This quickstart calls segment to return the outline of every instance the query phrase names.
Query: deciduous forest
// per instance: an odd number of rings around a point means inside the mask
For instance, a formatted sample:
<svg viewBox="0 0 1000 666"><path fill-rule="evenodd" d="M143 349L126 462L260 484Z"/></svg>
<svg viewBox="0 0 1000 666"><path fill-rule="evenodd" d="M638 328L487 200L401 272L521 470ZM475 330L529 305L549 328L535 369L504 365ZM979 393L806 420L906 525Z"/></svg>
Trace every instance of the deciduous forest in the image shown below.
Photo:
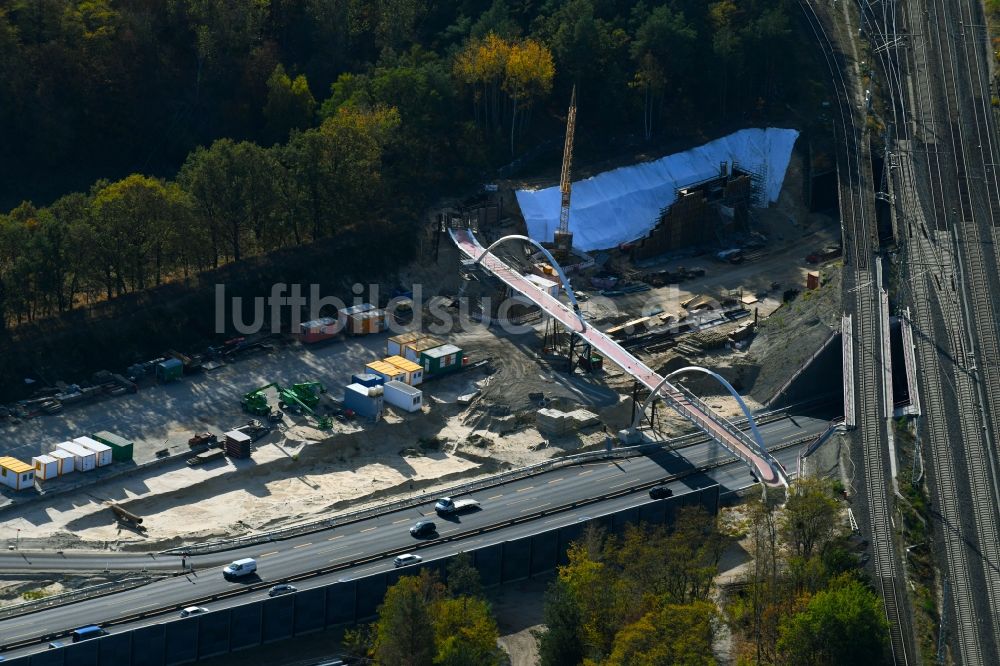
<svg viewBox="0 0 1000 666"><path fill-rule="evenodd" d="M673 0L664 4L629 0L458 0L2 0L0 12L0 206L9 213L0 215L0 327L16 326L253 256L351 232L375 221L389 226L404 247L424 206L440 193L460 194L495 178L498 170L547 140L559 145L571 86L579 89L579 149L600 154L625 139L642 143L694 135L713 124L761 122L801 101L803 87L795 85L799 40L795 5L782 0Z"/></svg>

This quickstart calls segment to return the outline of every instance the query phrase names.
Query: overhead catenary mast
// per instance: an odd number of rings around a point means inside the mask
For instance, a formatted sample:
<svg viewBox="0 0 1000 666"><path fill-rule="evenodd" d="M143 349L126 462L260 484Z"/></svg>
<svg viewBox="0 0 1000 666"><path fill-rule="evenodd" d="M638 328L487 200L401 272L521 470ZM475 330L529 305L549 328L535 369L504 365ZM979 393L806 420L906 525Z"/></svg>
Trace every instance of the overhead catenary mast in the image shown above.
<svg viewBox="0 0 1000 666"><path fill-rule="evenodd" d="M576 93L574 84L568 114L560 183L561 201L560 219L558 228L554 234L555 255L557 260L562 261L569 255L573 244L573 235L569 229L569 216L572 184L570 174L574 141L576 114Z"/></svg>

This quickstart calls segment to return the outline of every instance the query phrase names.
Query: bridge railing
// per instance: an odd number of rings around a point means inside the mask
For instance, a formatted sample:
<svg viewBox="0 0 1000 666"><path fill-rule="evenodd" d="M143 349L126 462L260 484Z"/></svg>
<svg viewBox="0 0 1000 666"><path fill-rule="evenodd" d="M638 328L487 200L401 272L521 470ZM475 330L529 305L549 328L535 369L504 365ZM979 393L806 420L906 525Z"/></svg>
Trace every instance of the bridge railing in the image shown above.
<svg viewBox="0 0 1000 666"><path fill-rule="evenodd" d="M677 395L668 391L661 393L663 398L672 408L711 436L714 436L712 425L715 421L706 417L705 414L697 410L693 410L689 406L685 405L678 399ZM727 446L723 443L726 449L738 458L745 463L755 467L754 463L749 456L739 449L731 446Z"/></svg>
<svg viewBox="0 0 1000 666"><path fill-rule="evenodd" d="M711 420L717 425L725 430L735 439L747 447L749 451L760 452L760 446L755 440L740 429L731 421L709 407L704 401L682 385L678 384L671 384L677 391L684 395L688 401L697 406L699 412Z"/></svg>

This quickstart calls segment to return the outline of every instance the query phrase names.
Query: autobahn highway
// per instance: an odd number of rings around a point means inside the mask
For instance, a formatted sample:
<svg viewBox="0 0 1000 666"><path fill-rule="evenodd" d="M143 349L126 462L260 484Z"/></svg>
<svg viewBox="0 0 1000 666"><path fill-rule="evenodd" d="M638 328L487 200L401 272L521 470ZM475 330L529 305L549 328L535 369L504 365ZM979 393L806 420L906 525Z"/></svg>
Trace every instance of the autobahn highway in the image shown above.
<svg viewBox="0 0 1000 666"><path fill-rule="evenodd" d="M410 536L407 528L419 519L435 515L431 505L408 509L341 527L255 547L193 558L194 573L164 579L135 589L0 621L0 636L3 644L63 633L82 624L110 622L117 618L161 608L171 608L169 612L128 624L111 626L111 632L175 618L175 607L231 590L241 583L224 581L220 566L240 557L253 556L258 560L259 581L274 582L312 570L347 563L368 556L408 549L427 559L514 538L622 508L650 501L643 488L661 479L681 476L670 484L675 494L717 483L728 493L753 484L747 468L719 445L711 440L683 448L683 454L668 450L653 455L567 467L475 493L484 508L452 519L434 518L441 538L454 540L446 542L420 541ZM115 566L178 569L178 557L134 554L111 558L102 555L6 553L0 566L22 569L25 562L34 570L86 568L116 562ZM761 425L761 431L777 459L794 471L802 440L813 438L829 426L826 420L798 415ZM391 555L383 559L295 583L302 589L393 567ZM534 515L612 492L622 492L622 496L561 511L491 532L475 533L482 528ZM236 605L264 593L255 592L222 601L203 603L210 608ZM24 647L4 654L23 654L37 648ZM718 465L701 473L697 468Z"/></svg>

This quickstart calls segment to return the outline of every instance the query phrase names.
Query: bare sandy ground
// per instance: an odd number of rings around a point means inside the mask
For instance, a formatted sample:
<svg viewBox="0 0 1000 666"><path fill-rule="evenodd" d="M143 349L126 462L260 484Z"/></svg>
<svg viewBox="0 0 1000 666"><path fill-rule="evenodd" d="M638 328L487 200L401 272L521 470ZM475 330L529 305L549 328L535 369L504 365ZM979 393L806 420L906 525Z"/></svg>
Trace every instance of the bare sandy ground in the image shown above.
<svg viewBox="0 0 1000 666"><path fill-rule="evenodd" d="M98 484L73 493L25 506L19 516L9 515L0 524L0 534L20 531L21 547L145 548L269 530L385 500L386 496L405 496L507 468L536 463L564 450L596 443L604 435L575 433L563 442L548 442L530 426L504 435L483 433L473 437L473 428L463 424L462 410L454 404L429 404L421 415L389 413L382 422L316 442L309 440L319 433L297 426L260 440L251 460L224 459L205 466L189 467L180 464ZM119 524L109 507L112 501L143 517L142 533Z"/></svg>

